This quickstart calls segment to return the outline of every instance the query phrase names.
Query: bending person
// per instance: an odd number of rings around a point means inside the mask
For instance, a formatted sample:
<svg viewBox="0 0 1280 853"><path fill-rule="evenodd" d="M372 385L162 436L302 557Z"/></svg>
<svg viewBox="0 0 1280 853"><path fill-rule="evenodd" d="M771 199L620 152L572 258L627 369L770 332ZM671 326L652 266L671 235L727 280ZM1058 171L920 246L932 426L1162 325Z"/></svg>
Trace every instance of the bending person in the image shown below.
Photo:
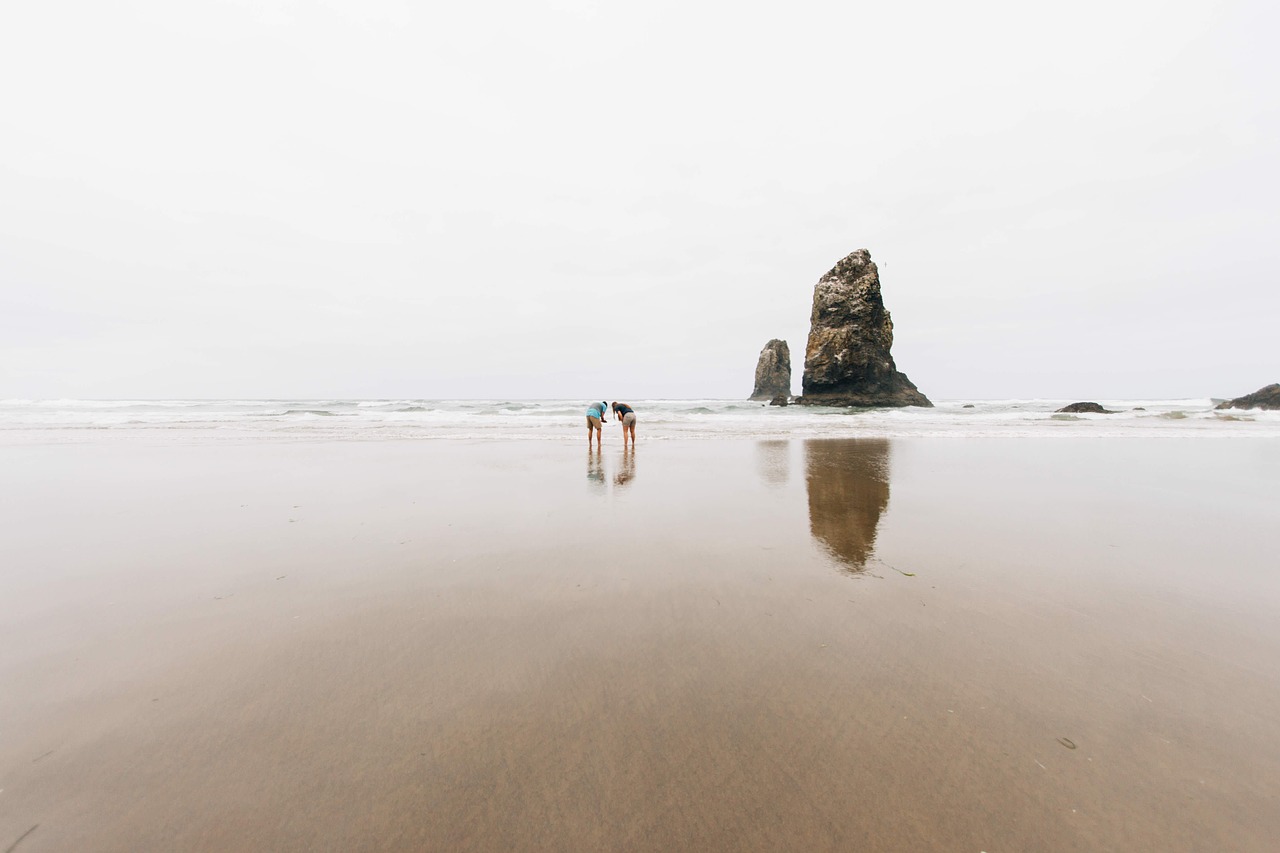
<svg viewBox="0 0 1280 853"><path fill-rule="evenodd" d="M601 447L602 424L607 406L605 402L591 403L586 412L588 435L588 446L590 447L593 431L596 438L597 448Z"/></svg>
<svg viewBox="0 0 1280 853"><path fill-rule="evenodd" d="M627 438L629 433L631 443L634 448L635 436L636 414L628 404L615 402L611 406L617 420L621 421L625 448L627 444Z"/></svg>

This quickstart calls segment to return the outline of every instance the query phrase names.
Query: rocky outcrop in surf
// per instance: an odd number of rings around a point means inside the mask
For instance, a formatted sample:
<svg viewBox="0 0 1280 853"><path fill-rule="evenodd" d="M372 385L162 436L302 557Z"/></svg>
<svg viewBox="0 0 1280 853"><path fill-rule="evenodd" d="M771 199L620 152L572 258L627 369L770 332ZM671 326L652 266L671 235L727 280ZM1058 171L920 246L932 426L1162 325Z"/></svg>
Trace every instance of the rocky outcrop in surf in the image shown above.
<svg viewBox="0 0 1280 853"><path fill-rule="evenodd" d="M785 340L773 339L768 342L760 353L755 373L755 385L750 400L773 400L780 396L790 397L791 381L791 364L788 344Z"/></svg>
<svg viewBox="0 0 1280 853"><path fill-rule="evenodd" d="M1076 402L1056 410L1056 413L1081 413L1114 414L1118 412L1106 409L1096 402Z"/></svg>
<svg viewBox="0 0 1280 853"><path fill-rule="evenodd" d="M1280 384L1273 383L1260 389L1253 393L1218 404L1215 408L1219 410L1230 409L1252 409L1256 408L1274 410L1280 410Z"/></svg>
<svg viewBox="0 0 1280 853"><path fill-rule="evenodd" d="M866 249L859 249L838 262L815 286L802 383L802 396L795 401L805 405L875 407L933 406L905 374L897 370L892 356L893 326L889 312L884 307L877 267Z"/></svg>

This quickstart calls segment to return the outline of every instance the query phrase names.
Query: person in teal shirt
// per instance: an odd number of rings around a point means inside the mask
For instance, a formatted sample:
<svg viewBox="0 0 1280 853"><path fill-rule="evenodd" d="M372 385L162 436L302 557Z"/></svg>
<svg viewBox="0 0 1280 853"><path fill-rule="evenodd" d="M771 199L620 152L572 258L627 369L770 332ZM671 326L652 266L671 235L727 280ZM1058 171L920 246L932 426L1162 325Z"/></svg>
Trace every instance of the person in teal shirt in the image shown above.
<svg viewBox="0 0 1280 853"><path fill-rule="evenodd" d="M588 433L588 446L590 447L592 435L594 430L596 440L597 448L601 447L602 431L602 423L605 418L605 413L608 409L608 404L604 402L590 404L586 412Z"/></svg>

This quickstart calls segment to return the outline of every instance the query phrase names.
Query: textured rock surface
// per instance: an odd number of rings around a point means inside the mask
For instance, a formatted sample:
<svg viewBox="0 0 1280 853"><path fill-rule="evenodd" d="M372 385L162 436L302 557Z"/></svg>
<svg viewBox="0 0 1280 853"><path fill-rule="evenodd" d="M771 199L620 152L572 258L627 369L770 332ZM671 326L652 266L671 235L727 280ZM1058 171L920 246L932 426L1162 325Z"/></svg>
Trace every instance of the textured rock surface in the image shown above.
<svg viewBox="0 0 1280 853"><path fill-rule="evenodd" d="M1118 413L1111 410L1107 410L1099 404L1095 402L1077 402L1056 410L1057 413L1090 413L1109 414Z"/></svg>
<svg viewBox="0 0 1280 853"><path fill-rule="evenodd" d="M771 400L781 395L790 396L791 382L791 366L789 348L786 341L775 339L769 341L761 351L755 373L755 385L750 400Z"/></svg>
<svg viewBox="0 0 1280 853"><path fill-rule="evenodd" d="M784 407L789 405L790 398L790 394L779 394L771 400L769 405L774 406L780 406Z"/></svg>
<svg viewBox="0 0 1280 853"><path fill-rule="evenodd" d="M807 405L879 407L928 406L933 405L896 366L892 357L893 327L889 312L884 308L877 268L866 249L851 253L819 280L815 287L802 384L803 394L796 402Z"/></svg>
<svg viewBox="0 0 1280 853"><path fill-rule="evenodd" d="M1255 408L1268 409L1280 409L1280 384L1271 384L1260 389L1256 392L1217 405L1215 409L1251 409Z"/></svg>

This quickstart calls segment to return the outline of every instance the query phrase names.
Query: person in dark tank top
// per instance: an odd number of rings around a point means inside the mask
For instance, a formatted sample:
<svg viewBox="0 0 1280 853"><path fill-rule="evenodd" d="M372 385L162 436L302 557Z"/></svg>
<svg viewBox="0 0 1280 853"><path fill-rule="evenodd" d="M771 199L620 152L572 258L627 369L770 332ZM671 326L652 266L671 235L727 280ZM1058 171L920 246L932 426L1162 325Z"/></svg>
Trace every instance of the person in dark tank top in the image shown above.
<svg viewBox="0 0 1280 853"><path fill-rule="evenodd" d="M636 415L632 407L625 403L613 402L611 406L616 419L621 422L624 441L624 450L627 445L628 435L630 438L631 445L634 449L635 438Z"/></svg>

